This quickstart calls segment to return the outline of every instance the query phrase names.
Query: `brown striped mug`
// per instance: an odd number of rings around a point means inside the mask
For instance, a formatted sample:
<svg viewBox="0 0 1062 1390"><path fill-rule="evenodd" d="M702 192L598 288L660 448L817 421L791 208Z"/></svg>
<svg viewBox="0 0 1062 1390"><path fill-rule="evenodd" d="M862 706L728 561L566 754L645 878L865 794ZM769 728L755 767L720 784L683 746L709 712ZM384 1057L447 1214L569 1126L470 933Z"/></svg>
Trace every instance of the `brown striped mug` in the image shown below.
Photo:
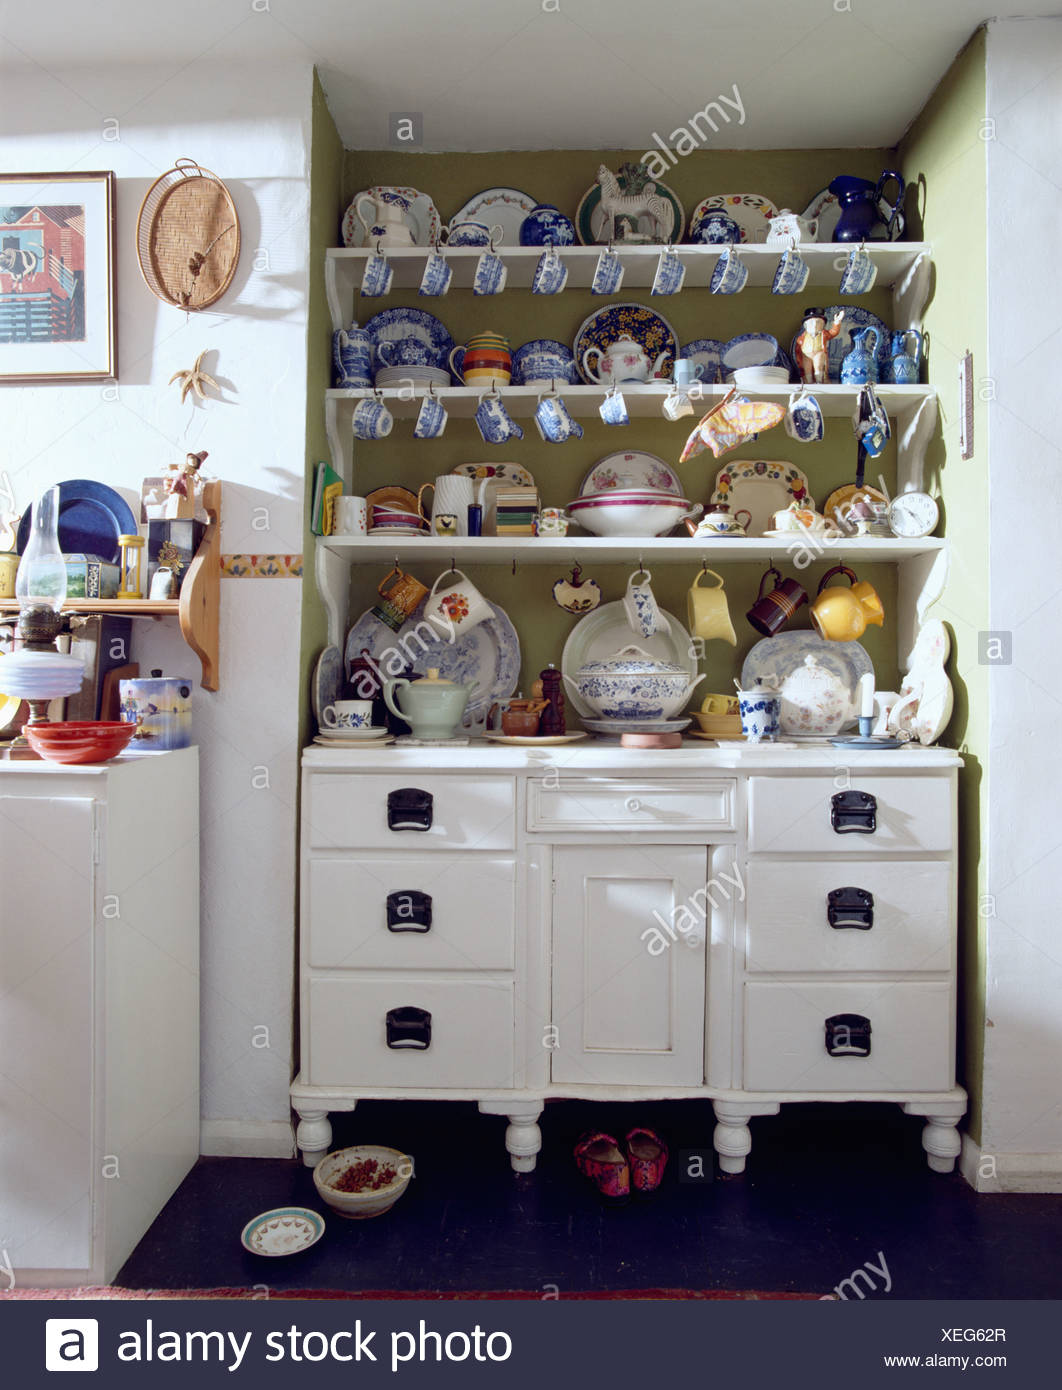
<svg viewBox="0 0 1062 1390"><path fill-rule="evenodd" d="M775 636L802 605L808 602L808 594L795 580L784 578L776 568L771 566L761 578L757 600L745 616L756 631L767 637ZM764 593L764 586L773 574L776 586L768 593Z"/></svg>

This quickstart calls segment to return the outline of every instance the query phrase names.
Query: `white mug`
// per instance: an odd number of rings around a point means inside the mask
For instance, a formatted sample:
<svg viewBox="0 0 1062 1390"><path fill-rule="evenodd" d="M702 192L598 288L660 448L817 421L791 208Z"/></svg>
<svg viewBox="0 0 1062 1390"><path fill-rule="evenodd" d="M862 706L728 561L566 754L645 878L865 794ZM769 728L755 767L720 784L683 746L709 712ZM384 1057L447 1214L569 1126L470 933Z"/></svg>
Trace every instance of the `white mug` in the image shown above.
<svg viewBox="0 0 1062 1390"><path fill-rule="evenodd" d="M418 492L418 510L425 521L433 522L437 516L455 516L457 520L457 536L468 536L467 523L468 508L475 502L475 492L472 478L449 474L437 476L434 481L423 484ZM430 514L424 510L423 494L429 488L433 489L433 500Z"/></svg>
<svg viewBox="0 0 1062 1390"><path fill-rule="evenodd" d="M363 729L372 727L373 711L373 700L339 700L321 710L321 722L325 728L338 730Z"/></svg>
<svg viewBox="0 0 1062 1390"><path fill-rule="evenodd" d="M463 572L455 569L446 571L438 577L425 603L423 616L448 633L448 641L452 643L458 634L462 634L493 616L493 609ZM453 581L443 585L449 575L457 576Z"/></svg>
<svg viewBox="0 0 1062 1390"><path fill-rule="evenodd" d="M363 536L367 534L367 503L365 497L351 496L337 496L334 502L334 525L335 533L342 536Z"/></svg>

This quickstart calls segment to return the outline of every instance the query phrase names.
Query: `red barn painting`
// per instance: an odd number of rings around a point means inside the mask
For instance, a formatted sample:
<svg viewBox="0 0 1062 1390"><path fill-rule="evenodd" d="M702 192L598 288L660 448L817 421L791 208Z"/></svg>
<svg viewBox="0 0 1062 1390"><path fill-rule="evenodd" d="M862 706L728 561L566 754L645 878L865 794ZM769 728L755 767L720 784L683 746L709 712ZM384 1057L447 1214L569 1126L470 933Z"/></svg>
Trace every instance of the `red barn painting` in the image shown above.
<svg viewBox="0 0 1062 1390"><path fill-rule="evenodd" d="M42 344L85 340L85 210L83 205L39 205L28 207L0 207L0 343L27 343Z"/></svg>

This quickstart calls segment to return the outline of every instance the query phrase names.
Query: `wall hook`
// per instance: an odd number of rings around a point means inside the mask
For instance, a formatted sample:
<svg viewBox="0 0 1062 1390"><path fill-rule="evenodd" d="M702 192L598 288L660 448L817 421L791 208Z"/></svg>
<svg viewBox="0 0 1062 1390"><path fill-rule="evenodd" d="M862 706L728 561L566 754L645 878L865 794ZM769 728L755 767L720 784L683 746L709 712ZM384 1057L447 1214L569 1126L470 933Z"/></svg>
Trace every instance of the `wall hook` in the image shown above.
<svg viewBox="0 0 1062 1390"><path fill-rule="evenodd" d="M511 570L512 576L516 577L515 576L517 572L517 562L515 554L512 558L512 566Z"/></svg>

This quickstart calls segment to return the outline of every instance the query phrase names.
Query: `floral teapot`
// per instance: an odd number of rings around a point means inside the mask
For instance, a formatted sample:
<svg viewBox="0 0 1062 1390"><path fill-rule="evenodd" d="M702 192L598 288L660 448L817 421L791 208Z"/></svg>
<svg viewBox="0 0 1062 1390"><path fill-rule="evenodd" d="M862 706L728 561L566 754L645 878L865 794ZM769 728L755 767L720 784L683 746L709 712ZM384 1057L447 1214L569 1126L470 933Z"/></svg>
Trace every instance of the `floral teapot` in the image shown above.
<svg viewBox="0 0 1062 1390"><path fill-rule="evenodd" d="M600 384L615 384L627 382L647 382L650 377L658 375L669 354L663 351L652 362L642 346L625 333L602 352L597 346L588 347L582 354L582 363L585 374L590 381ZM597 357L597 369L591 367L589 359L593 356Z"/></svg>

